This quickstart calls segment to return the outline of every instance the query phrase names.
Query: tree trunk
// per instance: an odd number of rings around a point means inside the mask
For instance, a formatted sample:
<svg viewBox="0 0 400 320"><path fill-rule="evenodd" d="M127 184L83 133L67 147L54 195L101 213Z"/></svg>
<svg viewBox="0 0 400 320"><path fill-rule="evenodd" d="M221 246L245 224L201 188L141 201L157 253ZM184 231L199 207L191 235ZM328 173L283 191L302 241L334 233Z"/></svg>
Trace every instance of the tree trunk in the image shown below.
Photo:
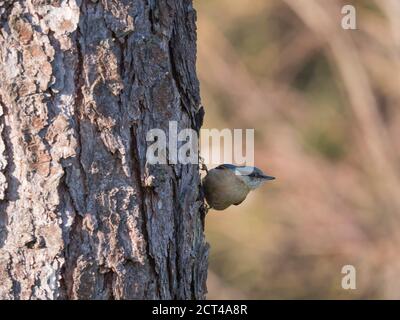
<svg viewBox="0 0 400 320"><path fill-rule="evenodd" d="M192 128L198 131L202 122L203 111L200 103L198 82L195 70L196 41L195 14L191 0L13 0L0 2L0 299L201 299L205 298L208 250L203 233L203 197L201 193L198 165L151 165L146 162L146 133L154 127L168 132L169 121L178 121L178 129Z"/></svg>

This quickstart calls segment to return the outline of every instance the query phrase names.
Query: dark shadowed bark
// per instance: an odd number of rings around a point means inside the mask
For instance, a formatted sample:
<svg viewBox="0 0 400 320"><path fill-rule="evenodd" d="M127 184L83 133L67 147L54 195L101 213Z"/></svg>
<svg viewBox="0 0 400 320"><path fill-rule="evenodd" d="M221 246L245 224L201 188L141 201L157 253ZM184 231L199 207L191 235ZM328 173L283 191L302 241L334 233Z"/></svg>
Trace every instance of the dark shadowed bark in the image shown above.
<svg viewBox="0 0 400 320"><path fill-rule="evenodd" d="M0 1L0 269L0 299L201 299L205 297L208 249L203 232L203 198L200 191L200 179L197 165L149 165L146 161L146 134L149 129L159 128L168 133L168 122L173 120L178 122L178 129L193 128L198 131L201 125L203 112L200 103L198 82L195 70L196 44L195 12L191 0L22 0L18 1Z"/></svg>

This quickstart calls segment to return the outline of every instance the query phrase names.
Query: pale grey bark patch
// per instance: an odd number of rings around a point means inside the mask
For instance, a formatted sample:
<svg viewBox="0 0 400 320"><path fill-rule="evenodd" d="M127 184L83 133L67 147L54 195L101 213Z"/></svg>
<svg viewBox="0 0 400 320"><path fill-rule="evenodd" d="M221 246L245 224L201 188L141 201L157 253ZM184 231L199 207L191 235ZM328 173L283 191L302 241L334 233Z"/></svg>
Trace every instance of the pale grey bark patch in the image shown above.
<svg viewBox="0 0 400 320"><path fill-rule="evenodd" d="M0 120L0 299L201 299L205 297L208 249L203 233L204 213L198 165L150 165L146 163L146 132L154 127L168 131L168 121L177 121L179 128L200 128L203 116L195 67L196 43L195 14L191 1L102 0L97 2L69 0L49 1L31 0L0 4L1 23L0 44L0 100L2 111Z"/></svg>

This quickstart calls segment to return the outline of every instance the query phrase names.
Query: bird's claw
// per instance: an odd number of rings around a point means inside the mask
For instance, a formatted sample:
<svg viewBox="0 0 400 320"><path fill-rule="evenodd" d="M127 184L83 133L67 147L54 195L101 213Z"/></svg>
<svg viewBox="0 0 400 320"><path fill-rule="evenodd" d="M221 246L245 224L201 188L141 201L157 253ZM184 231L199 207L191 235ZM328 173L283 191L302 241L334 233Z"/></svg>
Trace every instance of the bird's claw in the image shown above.
<svg viewBox="0 0 400 320"><path fill-rule="evenodd" d="M207 173L208 173L208 169L204 161L204 158L199 155L199 160L200 170L205 171Z"/></svg>

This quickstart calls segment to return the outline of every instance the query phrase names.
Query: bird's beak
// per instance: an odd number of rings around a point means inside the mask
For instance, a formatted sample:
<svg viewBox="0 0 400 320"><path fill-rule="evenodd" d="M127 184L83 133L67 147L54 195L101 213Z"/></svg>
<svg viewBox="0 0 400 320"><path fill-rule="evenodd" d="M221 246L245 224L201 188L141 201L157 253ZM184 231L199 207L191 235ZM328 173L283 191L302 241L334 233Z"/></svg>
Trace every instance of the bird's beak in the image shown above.
<svg viewBox="0 0 400 320"><path fill-rule="evenodd" d="M266 180L274 180L275 178L276 177L264 175L261 175L260 177Z"/></svg>

